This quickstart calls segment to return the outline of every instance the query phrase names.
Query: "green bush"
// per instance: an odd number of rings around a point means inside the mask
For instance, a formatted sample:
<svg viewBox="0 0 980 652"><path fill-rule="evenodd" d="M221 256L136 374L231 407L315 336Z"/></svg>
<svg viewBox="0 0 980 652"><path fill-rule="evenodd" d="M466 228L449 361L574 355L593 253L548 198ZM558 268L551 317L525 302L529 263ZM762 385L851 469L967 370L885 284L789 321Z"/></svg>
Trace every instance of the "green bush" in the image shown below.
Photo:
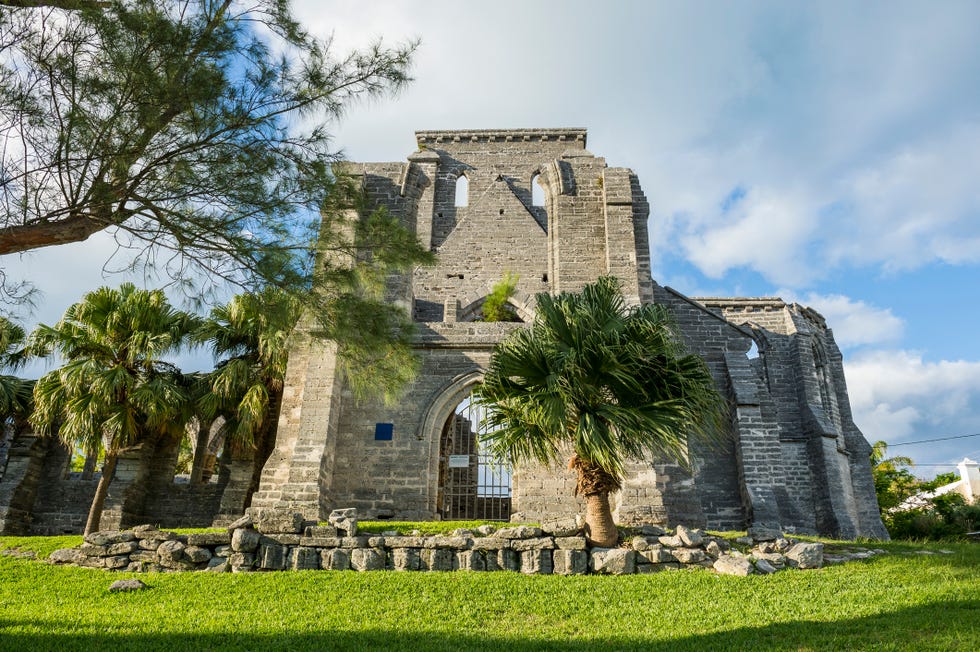
<svg viewBox="0 0 980 652"><path fill-rule="evenodd" d="M920 508L883 514L883 521L892 539L932 540L955 539L964 537L966 533L980 530L980 505L968 505L960 494L950 493L931 498L926 505Z"/></svg>
<svg viewBox="0 0 980 652"><path fill-rule="evenodd" d="M520 321L514 309L508 305L508 300L515 294L519 276L510 272L506 272L502 280L495 284L483 305L483 322L507 322Z"/></svg>

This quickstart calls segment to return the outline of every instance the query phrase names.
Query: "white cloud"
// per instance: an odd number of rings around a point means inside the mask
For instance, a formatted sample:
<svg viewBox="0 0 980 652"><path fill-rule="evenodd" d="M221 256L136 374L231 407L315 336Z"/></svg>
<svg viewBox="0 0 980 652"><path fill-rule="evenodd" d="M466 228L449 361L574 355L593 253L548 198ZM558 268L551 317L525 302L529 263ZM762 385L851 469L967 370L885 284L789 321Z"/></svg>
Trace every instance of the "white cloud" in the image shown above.
<svg viewBox="0 0 980 652"><path fill-rule="evenodd" d="M777 295L790 302L796 302L812 307L824 316L833 330L835 339L840 347L845 348L867 345L877 345L897 342L903 337L905 321L894 315L890 309L882 308L839 294L831 294L823 295L811 292L800 296L790 290L780 290Z"/></svg>
<svg viewBox="0 0 980 652"><path fill-rule="evenodd" d="M874 350L860 353L844 362L854 419L870 441L881 439L893 444L916 440L956 436L977 433L980 420L980 361L950 360L931 362L924 360L920 353L904 350ZM899 448L894 454L908 454L915 460L925 462L955 462L978 446L980 438L939 442Z"/></svg>
<svg viewBox="0 0 980 652"><path fill-rule="evenodd" d="M868 163L842 180L841 197L851 208L848 214L861 216L858 221L848 217L838 221L839 236L828 241L828 258L836 264L841 262L861 264L874 261L890 271L914 268L933 261L959 264L980 263L980 187L977 183L975 171L980 165L980 122L958 125L947 132L909 143Z"/></svg>
<svg viewBox="0 0 980 652"><path fill-rule="evenodd" d="M732 268L750 265L776 282L795 284L809 280L805 265L800 264L799 253L817 226L804 218L807 214L806 200L801 197L752 187L729 207L723 207L710 219L707 227L681 238L681 242L689 259L711 278L719 278Z"/></svg>

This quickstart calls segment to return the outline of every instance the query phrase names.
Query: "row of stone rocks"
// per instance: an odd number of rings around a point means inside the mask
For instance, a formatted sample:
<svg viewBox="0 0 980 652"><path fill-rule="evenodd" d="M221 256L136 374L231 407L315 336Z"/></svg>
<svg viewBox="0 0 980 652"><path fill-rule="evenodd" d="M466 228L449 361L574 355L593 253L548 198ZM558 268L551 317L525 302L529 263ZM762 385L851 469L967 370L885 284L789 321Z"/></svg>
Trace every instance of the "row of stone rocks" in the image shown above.
<svg viewBox="0 0 980 652"><path fill-rule="evenodd" d="M727 574L771 573L787 568L819 568L825 564L823 544L792 541L779 536L765 542L756 538L739 539L734 548L727 540L679 525L673 534L653 526L640 527L622 548L590 548L573 523L543 528L524 526L497 528L489 526L437 536L404 536L394 532L368 536L356 534L356 519L346 530L333 526L305 525L302 532L261 532L250 519L243 519L224 532L181 535L145 525L122 531L93 533L79 547L55 551L48 559L52 563L134 572L301 570L490 571L517 571L528 574L618 574L649 573L689 567L703 567ZM863 551L866 557L878 551Z"/></svg>

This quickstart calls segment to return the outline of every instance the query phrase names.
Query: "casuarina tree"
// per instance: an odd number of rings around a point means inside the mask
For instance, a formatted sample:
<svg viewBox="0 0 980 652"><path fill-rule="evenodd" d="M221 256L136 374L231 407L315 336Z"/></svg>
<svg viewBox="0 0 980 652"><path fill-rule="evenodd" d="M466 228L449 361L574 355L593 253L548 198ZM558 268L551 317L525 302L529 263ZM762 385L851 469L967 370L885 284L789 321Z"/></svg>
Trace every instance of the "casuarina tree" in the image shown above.
<svg viewBox="0 0 980 652"><path fill-rule="evenodd" d="M143 262L199 293L234 283L250 289L273 284L299 293L310 288L312 249L323 210L338 178L330 169L339 158L327 132L344 111L361 98L381 97L405 84L414 44L389 49L380 44L338 56L327 41L312 36L292 17L288 0L0 0L0 138L6 145L0 149L0 256L83 240L106 229ZM330 246L350 248L345 221L333 216L323 222L331 231ZM22 301L25 288L0 270L0 299ZM388 222L389 234L376 233L379 248L402 236L399 224Z"/></svg>
<svg viewBox="0 0 980 652"><path fill-rule="evenodd" d="M616 280L605 276L578 293L538 294L535 319L529 328L517 330L495 348L478 396L489 409L486 443L492 453L516 465L528 462L553 464L569 454L568 466L577 473L576 493L586 498L586 535L594 545L611 546L618 540L608 495L621 489L628 460L688 461L688 444L692 438L718 439L725 407L703 359L684 351L665 308L658 305L627 306Z"/></svg>

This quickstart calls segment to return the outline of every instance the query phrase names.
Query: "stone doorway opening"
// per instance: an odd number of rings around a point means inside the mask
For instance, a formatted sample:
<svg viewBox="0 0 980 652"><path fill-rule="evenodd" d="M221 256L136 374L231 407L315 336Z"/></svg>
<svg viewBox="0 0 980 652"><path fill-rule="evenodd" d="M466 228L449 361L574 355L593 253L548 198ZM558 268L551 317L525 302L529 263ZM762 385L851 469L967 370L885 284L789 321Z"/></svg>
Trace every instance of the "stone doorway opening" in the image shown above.
<svg viewBox="0 0 980 652"><path fill-rule="evenodd" d="M456 407L443 426L440 438L438 512L442 520L485 520L508 521L511 513L511 469L501 461L492 458L480 445L481 436L486 433L485 408L476 404L472 391Z"/></svg>

